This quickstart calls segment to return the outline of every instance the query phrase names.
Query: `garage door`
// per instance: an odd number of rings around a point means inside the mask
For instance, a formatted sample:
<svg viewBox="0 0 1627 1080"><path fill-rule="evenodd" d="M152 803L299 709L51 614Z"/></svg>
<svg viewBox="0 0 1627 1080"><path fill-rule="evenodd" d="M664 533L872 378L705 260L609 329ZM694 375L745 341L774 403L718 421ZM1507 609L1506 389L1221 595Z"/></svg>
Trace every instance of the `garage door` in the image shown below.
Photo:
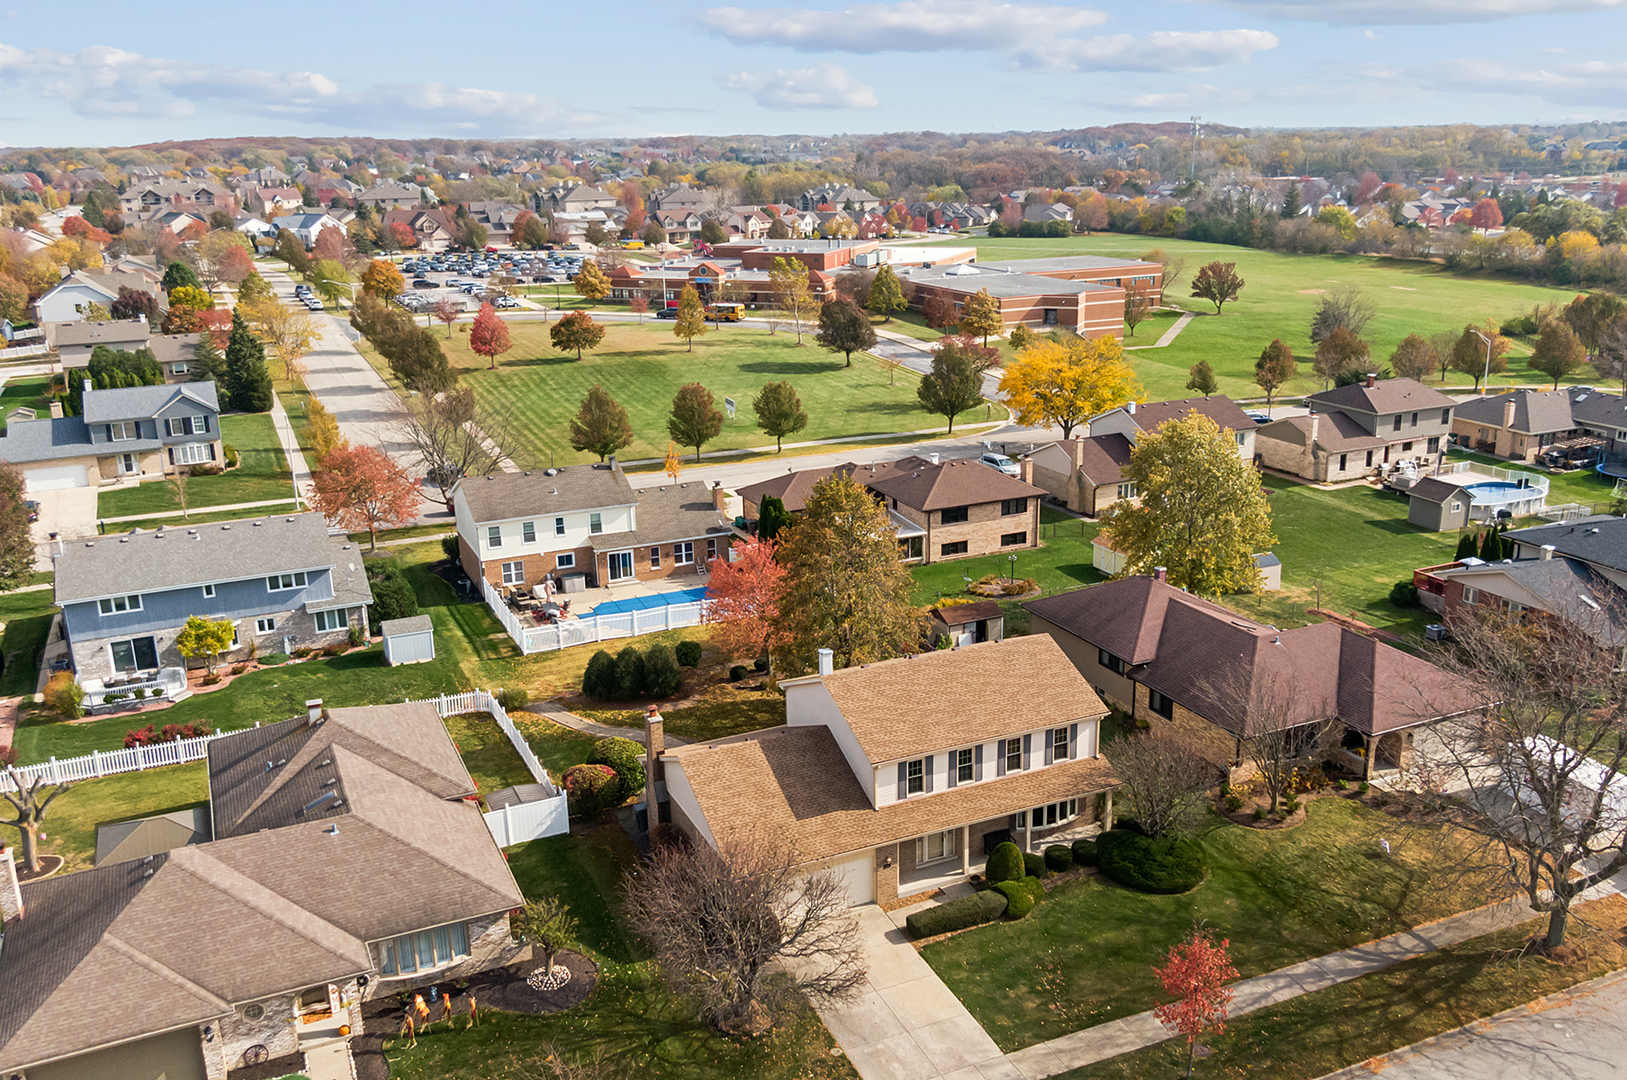
<svg viewBox="0 0 1627 1080"><path fill-rule="evenodd" d="M864 852L857 855L844 857L819 864L817 868L835 870L839 880L846 886L854 906L873 902L875 898L875 880L874 857L873 852Z"/></svg>
<svg viewBox="0 0 1627 1080"><path fill-rule="evenodd" d="M24 471L24 478L27 489L32 492L89 486L86 470L85 466L75 464L31 469Z"/></svg>
<svg viewBox="0 0 1627 1080"><path fill-rule="evenodd" d="M194 1027L126 1044L122 1046L28 1069L29 1080L205 1080L207 1075L202 1055L199 1031Z"/></svg>

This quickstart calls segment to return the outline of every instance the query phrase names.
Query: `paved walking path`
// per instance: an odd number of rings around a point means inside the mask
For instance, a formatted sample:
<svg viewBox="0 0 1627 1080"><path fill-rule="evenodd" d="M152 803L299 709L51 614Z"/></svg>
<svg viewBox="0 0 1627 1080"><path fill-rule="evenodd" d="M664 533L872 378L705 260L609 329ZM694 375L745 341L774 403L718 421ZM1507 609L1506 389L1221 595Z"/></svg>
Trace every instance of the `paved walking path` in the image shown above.
<svg viewBox="0 0 1627 1080"><path fill-rule="evenodd" d="M622 727L597 723L568 712L556 702L548 701L526 706L524 710L581 733L601 737L615 737L626 738L642 744L645 740L642 728ZM669 747L687 745L693 740L664 734L664 743Z"/></svg>
<svg viewBox="0 0 1627 1080"><path fill-rule="evenodd" d="M285 506L296 499L292 495L287 498L249 502L206 506L195 506L185 510L163 511L117 517L100 518L101 523L110 525L128 522L155 519L181 518L191 513L201 514L225 511Z"/></svg>
<svg viewBox="0 0 1627 1080"><path fill-rule="evenodd" d="M1174 324L1153 344L1141 346L1125 346L1125 351L1131 351L1154 348L1164 348L1170 346L1178 336L1196 316L1196 313L1188 312L1180 316Z"/></svg>
<svg viewBox="0 0 1627 1080"><path fill-rule="evenodd" d="M307 487L311 478L311 473L281 400L274 395L270 415L290 470L293 489L296 499L303 499L307 494Z"/></svg>

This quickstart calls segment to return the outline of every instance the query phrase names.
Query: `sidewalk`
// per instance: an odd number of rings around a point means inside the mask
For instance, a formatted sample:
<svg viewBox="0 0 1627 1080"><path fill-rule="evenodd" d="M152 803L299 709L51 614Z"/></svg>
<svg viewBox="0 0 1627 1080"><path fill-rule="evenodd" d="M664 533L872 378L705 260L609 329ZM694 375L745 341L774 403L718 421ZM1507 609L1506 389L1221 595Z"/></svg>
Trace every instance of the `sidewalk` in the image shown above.
<svg viewBox="0 0 1627 1080"><path fill-rule="evenodd" d="M1124 351L1132 351L1156 348L1166 348L1172 344L1178 336L1197 315L1191 311L1180 316L1174 324L1152 345L1124 346Z"/></svg>
<svg viewBox="0 0 1627 1080"><path fill-rule="evenodd" d="M524 711L532 713L577 732L601 738L610 737L626 738L642 744L644 740L644 734L641 728L622 727L600 724L583 718L567 711L556 702L548 701L525 706ZM664 744L669 747L688 745L692 740L664 734Z"/></svg>
<svg viewBox="0 0 1627 1080"><path fill-rule="evenodd" d="M293 489L296 499L303 499L311 474L302 450L293 431L286 411L280 398L273 395L273 404L270 415L291 472Z"/></svg>
<svg viewBox="0 0 1627 1080"><path fill-rule="evenodd" d="M191 513L205 514L214 512L286 506L290 502L296 501L292 494L289 498L241 503L191 507L187 510L161 511L135 515L99 519L102 524L117 524L126 522L156 519L182 518Z"/></svg>

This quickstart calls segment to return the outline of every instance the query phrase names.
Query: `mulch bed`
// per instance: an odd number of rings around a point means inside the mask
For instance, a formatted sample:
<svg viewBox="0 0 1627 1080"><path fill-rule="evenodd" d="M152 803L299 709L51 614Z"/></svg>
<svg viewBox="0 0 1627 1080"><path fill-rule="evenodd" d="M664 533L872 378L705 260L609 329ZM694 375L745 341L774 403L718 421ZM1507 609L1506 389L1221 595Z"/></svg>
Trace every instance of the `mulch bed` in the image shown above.
<svg viewBox="0 0 1627 1080"><path fill-rule="evenodd" d="M226 1080L277 1080L290 1074L301 1073L306 1065L303 1053L296 1053L269 1059L261 1064L252 1066L243 1066L228 1071ZM387 1073L376 1078L376 1080L383 1080Z"/></svg>
<svg viewBox="0 0 1627 1080"><path fill-rule="evenodd" d="M38 872L31 872L19 862L17 866L17 875L20 882L26 882L43 879L52 876L62 869L65 860L62 856L42 853L39 857L40 868Z"/></svg>

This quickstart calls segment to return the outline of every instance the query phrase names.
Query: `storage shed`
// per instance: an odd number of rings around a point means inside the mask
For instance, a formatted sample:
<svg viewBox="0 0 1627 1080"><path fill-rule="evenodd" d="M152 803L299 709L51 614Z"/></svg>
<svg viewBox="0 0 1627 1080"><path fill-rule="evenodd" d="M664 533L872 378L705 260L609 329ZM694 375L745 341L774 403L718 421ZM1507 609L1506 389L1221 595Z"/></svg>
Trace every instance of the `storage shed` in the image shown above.
<svg viewBox="0 0 1627 1080"><path fill-rule="evenodd" d="M430 661L435 658L432 620L426 614L402 619L386 620L381 624L385 659L390 666Z"/></svg>

